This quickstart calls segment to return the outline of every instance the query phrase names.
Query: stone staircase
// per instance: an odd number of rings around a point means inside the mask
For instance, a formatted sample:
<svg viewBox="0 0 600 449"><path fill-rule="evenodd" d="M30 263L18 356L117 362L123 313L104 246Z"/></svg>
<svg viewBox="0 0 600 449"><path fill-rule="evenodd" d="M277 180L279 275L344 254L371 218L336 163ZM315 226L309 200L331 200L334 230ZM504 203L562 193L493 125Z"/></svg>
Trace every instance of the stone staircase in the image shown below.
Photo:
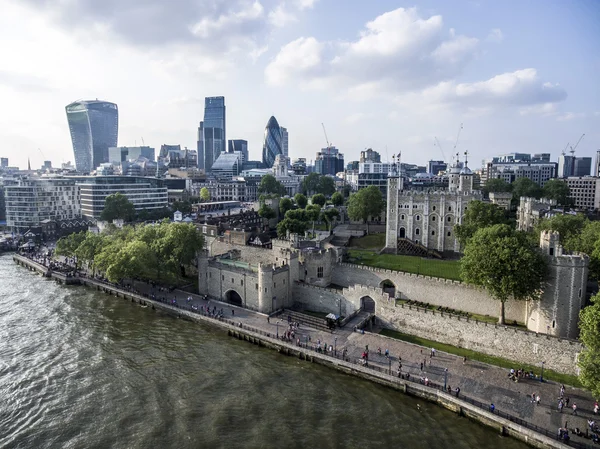
<svg viewBox="0 0 600 449"><path fill-rule="evenodd" d="M350 238L351 237L345 236L341 236L335 235L331 240L329 243L337 247L343 247L348 245Z"/></svg>
<svg viewBox="0 0 600 449"><path fill-rule="evenodd" d="M285 309L279 317L286 323L287 323L288 316L291 316L291 320L294 322L298 322L302 326L306 326L311 328L320 330L328 332L333 332L327 325L327 320L324 318L320 318L297 311Z"/></svg>
<svg viewBox="0 0 600 449"><path fill-rule="evenodd" d="M398 238L398 254L403 254L424 257L432 257L436 258L441 259L443 258L441 254L434 250L429 249L423 245L419 243L414 242L406 238Z"/></svg>

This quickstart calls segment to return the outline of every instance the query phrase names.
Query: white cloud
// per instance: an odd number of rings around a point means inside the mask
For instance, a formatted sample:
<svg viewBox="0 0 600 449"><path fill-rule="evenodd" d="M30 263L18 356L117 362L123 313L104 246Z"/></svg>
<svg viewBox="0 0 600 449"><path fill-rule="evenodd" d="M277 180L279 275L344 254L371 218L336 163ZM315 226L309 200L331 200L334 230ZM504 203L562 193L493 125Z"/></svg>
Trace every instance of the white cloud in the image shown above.
<svg viewBox="0 0 600 449"><path fill-rule="evenodd" d="M370 116L370 114L368 114L361 112L356 112L358 113L351 114L347 116L344 118L344 122L348 124L354 124Z"/></svg>
<svg viewBox="0 0 600 449"><path fill-rule="evenodd" d="M305 9L310 9L314 7L318 0L295 0L295 3L298 9L302 10Z"/></svg>
<svg viewBox="0 0 600 449"><path fill-rule="evenodd" d="M231 10L226 13L219 15L216 20L212 17L204 17L189 28L192 34L204 39L213 39L217 37L221 37L226 34L238 29L249 23L259 20L264 17L264 9L262 5L259 1L254 1L253 3L245 4L239 9L235 10Z"/></svg>
<svg viewBox="0 0 600 449"><path fill-rule="evenodd" d="M283 27L289 24L289 23L297 21L297 19L295 15L287 10L285 4L281 2L276 8L269 12L269 20L270 24L276 27Z"/></svg>
<svg viewBox="0 0 600 449"><path fill-rule="evenodd" d="M490 42L499 43L503 41L504 37L504 36L501 30L497 28L491 30L486 39L486 41Z"/></svg>
<svg viewBox="0 0 600 449"><path fill-rule="evenodd" d="M557 121L561 121L563 122L568 121L585 118L587 114L583 113L565 112L565 113L558 115L556 118Z"/></svg>
<svg viewBox="0 0 600 449"><path fill-rule="evenodd" d="M527 115L534 115L549 116L557 114L557 104L553 103L545 103L524 107L519 110L520 115L526 116Z"/></svg>
<svg viewBox="0 0 600 449"><path fill-rule="evenodd" d="M284 46L274 60L266 67L265 72L267 82L273 85L284 85L296 75L303 75L312 78L317 75L316 68L322 63L322 52L324 46L312 37L301 37Z"/></svg>

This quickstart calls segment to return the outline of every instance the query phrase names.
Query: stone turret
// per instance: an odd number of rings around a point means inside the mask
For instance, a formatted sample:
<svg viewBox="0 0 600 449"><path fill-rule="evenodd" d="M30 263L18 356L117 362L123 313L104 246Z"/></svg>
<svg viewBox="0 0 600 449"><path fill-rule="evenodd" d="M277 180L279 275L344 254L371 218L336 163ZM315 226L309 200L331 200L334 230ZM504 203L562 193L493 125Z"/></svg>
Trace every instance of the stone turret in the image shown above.
<svg viewBox="0 0 600 449"><path fill-rule="evenodd" d="M259 295L258 293L259 312L264 313L269 313L281 307L281 304L273 304L273 266L270 264L266 264L260 263L258 266L258 277Z"/></svg>
<svg viewBox="0 0 600 449"><path fill-rule="evenodd" d="M579 313L585 302L588 276L589 258L586 254L564 254L559 233L554 231L542 231L540 238L540 249L547 258L549 273L540 301L531 301L528 306L527 321L528 329L538 332L565 338L576 339L579 333L578 324Z"/></svg>
<svg viewBox="0 0 600 449"><path fill-rule="evenodd" d="M208 257L209 259L208 251L202 250L198 252L197 260L198 270L198 294L203 295L208 294L209 291L208 286Z"/></svg>

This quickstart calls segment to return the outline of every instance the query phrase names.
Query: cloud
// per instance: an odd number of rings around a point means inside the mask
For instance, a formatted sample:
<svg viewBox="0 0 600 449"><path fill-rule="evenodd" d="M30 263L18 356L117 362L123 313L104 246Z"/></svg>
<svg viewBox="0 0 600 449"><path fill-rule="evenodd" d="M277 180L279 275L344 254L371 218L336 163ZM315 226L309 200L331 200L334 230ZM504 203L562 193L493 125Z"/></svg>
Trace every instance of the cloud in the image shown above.
<svg viewBox="0 0 600 449"><path fill-rule="evenodd" d="M297 17L287 9L284 3L281 3L274 9L269 13L269 20L270 24L276 27L283 27L289 24L289 23L297 21Z"/></svg>
<svg viewBox="0 0 600 449"><path fill-rule="evenodd" d="M310 9L314 7L318 0L295 0L296 5L299 10Z"/></svg>
<svg viewBox="0 0 600 449"><path fill-rule="evenodd" d="M48 82L36 76L28 74L15 72L13 71L0 70L0 87L3 86L18 92L39 93L50 92L55 90Z"/></svg>
<svg viewBox="0 0 600 449"><path fill-rule="evenodd" d="M356 112L358 113L351 114L347 116L344 118L344 122L348 124L355 124L366 118L370 117L372 115L362 112Z"/></svg>
<svg viewBox="0 0 600 449"><path fill-rule="evenodd" d="M313 37L300 37L284 46L275 58L273 62L268 65L265 70L266 79L269 84L276 85L283 85L298 75L313 79L318 76L318 69L321 65L324 46Z"/></svg>
<svg viewBox="0 0 600 449"><path fill-rule="evenodd" d="M562 122L585 118L588 115L584 113L564 112L566 113L561 114L556 117L556 120Z"/></svg>
<svg viewBox="0 0 600 449"><path fill-rule="evenodd" d="M504 37L504 36L501 30L497 28L491 30L486 39L486 41L490 42L499 43L503 41Z"/></svg>
<svg viewBox="0 0 600 449"><path fill-rule="evenodd" d="M557 114L557 104L553 103L545 103L524 107L519 110L520 115L526 116L527 115L534 115L549 116Z"/></svg>
<svg viewBox="0 0 600 449"><path fill-rule="evenodd" d="M318 74L319 78L329 78L331 85L351 87L367 83L378 83L387 89L399 91L427 86L442 80L450 79L460 73L471 59L477 54L478 39L446 32L443 25L442 16L436 15L425 19L420 17L415 8L408 9L400 8L381 15L367 23L355 41L318 42L314 37L302 38L306 41L310 41L312 45L301 54L295 53L294 42L282 47L278 54L266 68L267 81L279 85L283 79L289 82L299 82L304 86L313 84L315 73L306 71L302 61L303 57L321 61L322 69ZM279 73L275 79L268 74Z"/></svg>

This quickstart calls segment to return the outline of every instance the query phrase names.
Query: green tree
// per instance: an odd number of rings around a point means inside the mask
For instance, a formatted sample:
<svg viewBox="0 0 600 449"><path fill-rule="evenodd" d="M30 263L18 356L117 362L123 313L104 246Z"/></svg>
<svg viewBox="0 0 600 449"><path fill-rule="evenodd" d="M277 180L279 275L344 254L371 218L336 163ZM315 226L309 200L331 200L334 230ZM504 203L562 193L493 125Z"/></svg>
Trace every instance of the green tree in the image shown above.
<svg viewBox="0 0 600 449"><path fill-rule="evenodd" d="M329 176L320 176L317 187L317 192L326 196L331 196L336 190L335 182L333 178Z"/></svg>
<svg viewBox="0 0 600 449"><path fill-rule="evenodd" d="M326 201L326 199L324 195L322 194L315 194L311 199L312 204L316 204L322 207L325 205Z"/></svg>
<svg viewBox="0 0 600 449"><path fill-rule="evenodd" d="M579 375L579 379L585 387L589 389L594 397L600 397L600 294L597 294L591 298L591 304L580 311L579 323L580 333L580 339L584 347L578 358L578 364L581 370Z"/></svg>
<svg viewBox="0 0 600 449"><path fill-rule="evenodd" d="M106 239L102 235L89 232L85 233L85 238L78 247L75 252L79 260L84 261L92 271L92 275L95 275L95 266L94 262L96 254L100 253L103 246L107 244Z"/></svg>
<svg viewBox="0 0 600 449"><path fill-rule="evenodd" d="M318 204L312 204L308 206L307 206L305 210L305 215L307 220L312 222L312 231L314 235L315 227L315 222L318 220L320 216L321 208Z"/></svg>
<svg viewBox="0 0 600 449"><path fill-rule="evenodd" d="M485 288L492 297L500 301L499 324L505 324L505 303L510 297L518 300L539 299L541 289L547 273L547 266L544 257L532 243L525 233L515 230L506 224L498 224L493 226L479 229L467 243L461 263L461 277L465 282Z"/></svg>
<svg viewBox="0 0 600 449"><path fill-rule="evenodd" d="M288 229L292 233L296 233L302 235L305 233L308 227L308 223L305 221L297 219L286 218L277 224L277 231L278 237L282 238L286 237Z"/></svg>
<svg viewBox="0 0 600 449"><path fill-rule="evenodd" d="M334 206L338 207L343 205L344 203L344 199L343 195L339 192L335 192L331 197L331 201Z"/></svg>
<svg viewBox="0 0 600 449"><path fill-rule="evenodd" d="M126 222L132 221L135 216L135 208L132 202L124 195L120 193L117 193L106 196L105 205L100 218L104 221L109 221L111 222L116 219L122 219Z"/></svg>
<svg viewBox="0 0 600 449"><path fill-rule="evenodd" d="M582 214L572 215L564 215L556 215L550 218L545 218L540 221L536 227L536 235L539 237L541 231L548 230L559 232L561 244L569 251L583 251L581 239L583 231L588 221ZM589 255L593 251L595 240L586 247Z"/></svg>
<svg viewBox="0 0 600 449"><path fill-rule="evenodd" d="M483 193L488 197L490 192L498 193L509 192L512 190L512 185L501 179L494 178L492 179L488 179L482 189Z"/></svg>
<svg viewBox="0 0 600 449"><path fill-rule="evenodd" d="M203 202L207 202L209 201L211 197L209 189L206 187L202 187L202 188L200 191L200 198Z"/></svg>
<svg viewBox="0 0 600 449"><path fill-rule="evenodd" d="M258 188L258 193L269 194L273 194L278 196L282 196L286 195L286 190L282 183L278 181L273 175L266 175L262 177L262 178Z"/></svg>
<svg viewBox="0 0 600 449"><path fill-rule="evenodd" d="M385 205L382 196L380 189L376 186L368 186L367 188L361 189L349 197L348 204L348 216L353 220L358 221L363 220L367 225L367 234L369 234L368 218L379 216L383 210Z"/></svg>
<svg viewBox="0 0 600 449"><path fill-rule="evenodd" d="M78 247L82 244L86 237L86 231L82 231L78 233L73 233L66 236L60 238L57 242L55 250L55 255L63 256L72 257L76 255L76 251Z"/></svg>
<svg viewBox="0 0 600 449"><path fill-rule="evenodd" d="M497 224L508 224L505 210L497 205L476 200L469 203L467 210L462 220L462 224L456 225L454 228L456 236L462 246L466 245L467 241L473 236L478 229L483 228Z"/></svg>
<svg viewBox="0 0 600 449"><path fill-rule="evenodd" d="M285 216L285 213L293 208L293 203L291 199L289 198L282 198L279 204L279 208L282 215Z"/></svg>
<svg viewBox="0 0 600 449"><path fill-rule="evenodd" d="M513 203L519 204L520 197L532 197L538 199L542 197L543 192L541 187L535 182L528 178L519 178L514 181L512 185L513 199Z"/></svg>
<svg viewBox="0 0 600 449"><path fill-rule="evenodd" d="M174 201L171 205L170 212L174 212L179 211L183 213L184 214L190 214L192 211L192 203L189 201L186 200L182 201Z"/></svg>
<svg viewBox="0 0 600 449"><path fill-rule="evenodd" d="M335 221L339 215L339 211L334 208L330 208L325 210L321 213L323 220L327 223L328 227L328 229L331 233L332 225Z"/></svg>
<svg viewBox="0 0 600 449"><path fill-rule="evenodd" d="M274 210L270 207L265 204L263 204L260 208L258 212L259 216L266 219L270 220L276 217L276 214Z"/></svg>
<svg viewBox="0 0 600 449"><path fill-rule="evenodd" d="M566 205L570 204L570 190L568 185L565 181L557 179L551 179L546 182L543 188L543 197L556 200L559 205Z"/></svg>
<svg viewBox="0 0 600 449"><path fill-rule="evenodd" d="M297 206L301 209L304 209L308 203L307 197L303 194L301 193L297 193L294 197L294 201L295 201Z"/></svg>
<svg viewBox="0 0 600 449"><path fill-rule="evenodd" d="M304 178L302 185L302 190L304 194L309 196L317 192L319 184L320 174L313 172Z"/></svg>

